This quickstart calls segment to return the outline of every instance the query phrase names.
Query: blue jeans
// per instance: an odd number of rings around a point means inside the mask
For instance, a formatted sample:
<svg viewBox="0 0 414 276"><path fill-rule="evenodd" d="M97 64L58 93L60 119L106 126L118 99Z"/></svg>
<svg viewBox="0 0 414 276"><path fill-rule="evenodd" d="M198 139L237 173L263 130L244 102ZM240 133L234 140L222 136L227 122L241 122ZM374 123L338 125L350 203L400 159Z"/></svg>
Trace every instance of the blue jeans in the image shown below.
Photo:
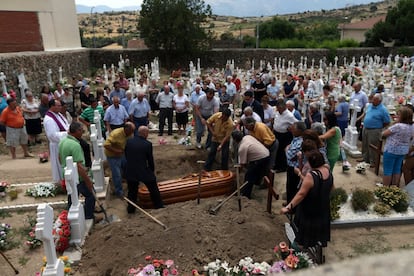
<svg viewBox="0 0 414 276"><path fill-rule="evenodd" d="M94 218L95 198L91 191L89 190L84 181L80 181L78 185L77 184L78 195L81 194L85 197L84 207L85 219L94 219ZM71 201L71 197L72 196L68 195L68 210L70 207L72 202Z"/></svg>
<svg viewBox="0 0 414 276"><path fill-rule="evenodd" d="M196 116L196 141L197 143L201 143L201 138L205 131L205 125L203 125L199 116ZM212 135L210 131L208 129L208 134L207 139L205 144L205 148L209 148L211 145L211 141ZM206 120L211 116L201 116Z"/></svg>
<svg viewBox="0 0 414 276"><path fill-rule="evenodd" d="M123 195L122 181L122 177L121 175L123 159L125 157L107 157L107 159L111 169L112 181L114 185L116 194L119 195Z"/></svg>
<svg viewBox="0 0 414 276"><path fill-rule="evenodd" d="M204 166L205 170L210 171L214 162L216 155L218 146L221 144L213 141L211 144L210 151L206 162ZM221 149L221 165L220 169L223 170L228 170L229 150L229 141L225 142L227 143L224 143Z"/></svg>

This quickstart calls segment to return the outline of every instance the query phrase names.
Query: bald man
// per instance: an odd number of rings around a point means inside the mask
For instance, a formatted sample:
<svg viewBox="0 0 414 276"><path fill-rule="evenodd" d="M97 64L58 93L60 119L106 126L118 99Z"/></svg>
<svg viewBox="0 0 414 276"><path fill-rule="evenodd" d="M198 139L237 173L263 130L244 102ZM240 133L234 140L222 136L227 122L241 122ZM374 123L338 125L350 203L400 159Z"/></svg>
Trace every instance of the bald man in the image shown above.
<svg viewBox="0 0 414 276"><path fill-rule="evenodd" d="M146 185L150 193L151 199L155 208L162 208L164 207L158 187L154 169L153 150L152 143L147 140L149 129L145 126L140 126L138 129L138 136L128 140L125 148L126 166L125 178L127 179L128 187L128 199L134 202L137 202L137 195L139 183L142 182ZM135 208L130 204L128 204L127 211L129 213L135 213Z"/></svg>

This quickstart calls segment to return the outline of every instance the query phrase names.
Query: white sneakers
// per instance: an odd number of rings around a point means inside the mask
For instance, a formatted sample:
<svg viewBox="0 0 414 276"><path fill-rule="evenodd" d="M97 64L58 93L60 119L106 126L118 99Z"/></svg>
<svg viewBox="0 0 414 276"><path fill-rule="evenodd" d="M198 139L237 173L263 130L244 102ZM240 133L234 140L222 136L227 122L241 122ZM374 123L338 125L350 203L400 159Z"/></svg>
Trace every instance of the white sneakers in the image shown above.
<svg viewBox="0 0 414 276"><path fill-rule="evenodd" d="M197 142L196 145L197 148L199 149L203 148L202 147L201 143Z"/></svg>

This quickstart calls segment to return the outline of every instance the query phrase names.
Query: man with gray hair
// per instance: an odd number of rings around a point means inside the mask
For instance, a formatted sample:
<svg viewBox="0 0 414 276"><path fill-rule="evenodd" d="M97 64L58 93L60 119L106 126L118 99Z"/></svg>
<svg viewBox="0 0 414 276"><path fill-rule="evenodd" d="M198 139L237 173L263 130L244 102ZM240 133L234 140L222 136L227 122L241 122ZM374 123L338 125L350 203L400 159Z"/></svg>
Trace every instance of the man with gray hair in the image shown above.
<svg viewBox="0 0 414 276"><path fill-rule="evenodd" d="M302 119L302 117L299 111L295 109L295 104L293 100L288 100L286 103L286 107L294 116L298 121L301 121Z"/></svg>
<svg viewBox="0 0 414 276"><path fill-rule="evenodd" d="M147 126L149 122L150 106L143 92L139 92L137 96L131 103L128 111L130 118L130 120L134 122L136 128L135 131L135 136L139 135L138 134L137 131L140 126Z"/></svg>
<svg viewBox="0 0 414 276"><path fill-rule="evenodd" d="M163 91L161 91L158 95L155 100L159 107L160 112L159 115L159 131L158 136L162 136L163 134L165 122L166 118L168 121L168 135L172 135L173 115L173 102L174 94L170 92L170 86L166 85L165 84Z"/></svg>
<svg viewBox="0 0 414 276"><path fill-rule="evenodd" d="M372 103L368 105L364 114L364 120L363 122L364 126L362 132L362 149L363 159L358 160L358 162L363 162L370 163L371 167L374 167L377 154L375 150L369 147L371 144L378 147L380 141L383 128L387 126L391 122L390 116L387 109L382 103L382 98L381 94L375 94Z"/></svg>
<svg viewBox="0 0 414 276"><path fill-rule="evenodd" d="M321 114L319 110L319 103L315 102L312 102L309 107L308 114L307 112L305 121L307 129L308 128L309 130L311 126L314 122L322 122L322 118Z"/></svg>
<svg viewBox="0 0 414 276"><path fill-rule="evenodd" d="M342 138L345 134L345 130L348 126L349 105L346 101L345 95L342 94L338 96L338 100L339 104L336 106L334 114L336 115L337 119L337 123L339 127L341 130Z"/></svg>

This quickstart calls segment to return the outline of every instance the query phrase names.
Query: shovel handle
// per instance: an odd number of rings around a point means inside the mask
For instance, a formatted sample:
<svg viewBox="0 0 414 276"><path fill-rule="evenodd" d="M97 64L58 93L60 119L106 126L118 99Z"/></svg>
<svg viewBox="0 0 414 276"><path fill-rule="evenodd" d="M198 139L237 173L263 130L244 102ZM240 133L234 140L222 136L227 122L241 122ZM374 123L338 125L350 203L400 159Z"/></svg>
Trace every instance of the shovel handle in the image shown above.
<svg viewBox="0 0 414 276"><path fill-rule="evenodd" d="M160 225L165 229L167 229L167 226L160 221L156 218L143 209L133 202L126 197L124 195L123 199L140 211L153 220L158 224Z"/></svg>

